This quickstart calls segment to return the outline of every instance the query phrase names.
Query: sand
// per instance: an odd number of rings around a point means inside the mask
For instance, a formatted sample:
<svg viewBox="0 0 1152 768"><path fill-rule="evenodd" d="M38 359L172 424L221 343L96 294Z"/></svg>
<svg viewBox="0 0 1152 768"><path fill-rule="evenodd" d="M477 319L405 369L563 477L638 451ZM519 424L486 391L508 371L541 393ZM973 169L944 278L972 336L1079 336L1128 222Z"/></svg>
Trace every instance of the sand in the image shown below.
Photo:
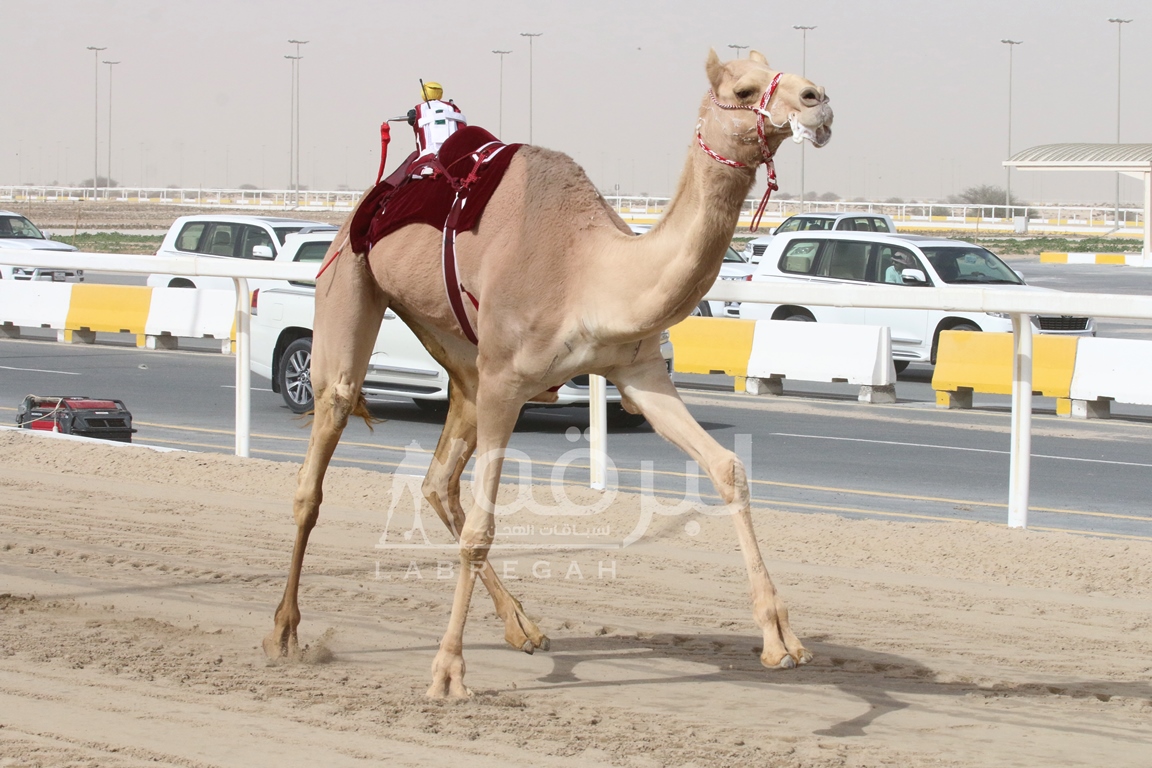
<svg viewBox="0 0 1152 768"><path fill-rule="evenodd" d="M301 597L303 662L269 664L258 649L283 588L292 535L293 464L54 439L0 430L0 766L420 765L1135 766L1152 762L1152 544L961 523L915 524L849 520L755 508L758 533L775 582L791 608L793 625L815 655L812 665L793 671L765 671L758 662L759 637L750 617L746 580L730 519L701 512L653 516L636 545L583 551L558 534L564 524L603 544L637 528L647 508L636 494L620 494L596 516L577 518L538 514L559 509L547 488L534 489L536 514L526 508L499 521L508 546L492 556L527 609L552 639L552 651L529 656L506 647L488 597L478 588L466 637L470 702L442 704L422 697L455 584L446 571L455 560L447 535L426 506L416 527L409 478L389 476L345 467L330 470L325 504L306 563ZM568 487L570 504L592 506L600 495Z"/></svg>

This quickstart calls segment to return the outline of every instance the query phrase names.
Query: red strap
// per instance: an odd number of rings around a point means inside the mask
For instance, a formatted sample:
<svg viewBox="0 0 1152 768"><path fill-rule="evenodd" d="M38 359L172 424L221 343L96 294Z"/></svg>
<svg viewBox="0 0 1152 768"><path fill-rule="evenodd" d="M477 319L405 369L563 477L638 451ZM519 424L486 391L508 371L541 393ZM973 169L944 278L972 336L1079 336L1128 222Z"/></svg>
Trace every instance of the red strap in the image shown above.
<svg viewBox="0 0 1152 768"><path fill-rule="evenodd" d="M390 142L390 127L386 121L380 125L381 147L381 158L376 183L378 184L383 176L384 171L387 158L387 149Z"/></svg>
<svg viewBox="0 0 1152 768"><path fill-rule="evenodd" d="M444 227L443 235L442 258L443 274L447 296L452 310L466 338L473 344L478 344L478 339L468 318L461 294L466 292L459 279L456 263L454 244L456 230L448 223L458 218L458 210L463 206L463 200L458 192ZM475 298L468 294L478 310L479 305Z"/></svg>

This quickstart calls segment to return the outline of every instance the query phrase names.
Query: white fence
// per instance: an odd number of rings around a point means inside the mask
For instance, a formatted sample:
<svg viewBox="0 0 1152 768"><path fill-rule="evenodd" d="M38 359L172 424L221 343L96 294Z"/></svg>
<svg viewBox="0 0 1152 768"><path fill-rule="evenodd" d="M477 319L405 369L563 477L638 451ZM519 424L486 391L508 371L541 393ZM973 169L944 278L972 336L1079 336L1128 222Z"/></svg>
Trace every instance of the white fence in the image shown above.
<svg viewBox="0 0 1152 768"><path fill-rule="evenodd" d="M1140 207L1119 208L1119 224L1114 205L1085 206L1048 204L1006 206L922 201L903 202L806 200L802 206L798 200L775 197L770 201L765 213L770 221L803 212L852 212L889 214L900 224L966 228L997 224L1012 230L1014 217L1023 217L1038 229L1053 228L1074 231L1106 231L1116 227L1138 233L1143 226L1144 210ZM122 186L106 188L23 185L0 185L0 203L74 202L96 200L227 207L276 210L314 210L351 211L363 190L313 190L198 188L182 189ZM669 197L605 195L608 202L626 218L644 219L662 213L670 203ZM748 220L759 205L759 198L750 198L744 202L740 218Z"/></svg>
<svg viewBox="0 0 1152 768"><path fill-rule="evenodd" d="M705 295L707 300L740 302L791 303L845 307L873 307L1007 313L1013 320L1014 350L1008 526L1026 527L1029 500L1032 394L1032 315L1069 315L1152 320L1152 296L1020 291L1002 288L910 288L903 286L862 286L815 284L777 284L764 282L720 281ZM163 273L192 276L233 277L237 293L236 308L237 359L236 364L236 455L248 457L250 421L250 310L246 278L305 280L315 278L316 265L271 263L199 257L130 256L73 252L57 254L27 251L19 259L25 266L117 273ZM602 487L605 475L606 405L601 396L589 404L594 431L591 473L593 484ZM597 381L594 391L603 392L602 382Z"/></svg>

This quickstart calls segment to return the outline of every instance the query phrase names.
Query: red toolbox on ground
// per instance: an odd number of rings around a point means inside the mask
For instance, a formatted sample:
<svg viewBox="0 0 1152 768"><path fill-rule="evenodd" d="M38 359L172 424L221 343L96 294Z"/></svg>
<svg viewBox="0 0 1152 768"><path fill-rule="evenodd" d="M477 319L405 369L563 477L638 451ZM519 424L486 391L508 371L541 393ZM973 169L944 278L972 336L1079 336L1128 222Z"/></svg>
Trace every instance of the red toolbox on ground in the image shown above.
<svg viewBox="0 0 1152 768"><path fill-rule="evenodd" d="M131 436L136 430L132 428L132 416L121 400L91 398L86 396L44 396L28 395L17 409L16 421L18 426L24 428L131 443Z"/></svg>

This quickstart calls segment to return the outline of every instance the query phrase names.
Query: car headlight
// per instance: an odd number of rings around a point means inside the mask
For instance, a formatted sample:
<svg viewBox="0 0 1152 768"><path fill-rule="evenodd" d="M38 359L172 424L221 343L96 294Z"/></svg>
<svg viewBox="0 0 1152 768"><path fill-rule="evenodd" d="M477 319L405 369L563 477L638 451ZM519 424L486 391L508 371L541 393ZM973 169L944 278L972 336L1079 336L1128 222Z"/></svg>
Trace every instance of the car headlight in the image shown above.
<svg viewBox="0 0 1152 768"><path fill-rule="evenodd" d="M988 312L984 313L991 317L1006 319L1010 319L1011 315L1008 313L992 312Z"/></svg>

